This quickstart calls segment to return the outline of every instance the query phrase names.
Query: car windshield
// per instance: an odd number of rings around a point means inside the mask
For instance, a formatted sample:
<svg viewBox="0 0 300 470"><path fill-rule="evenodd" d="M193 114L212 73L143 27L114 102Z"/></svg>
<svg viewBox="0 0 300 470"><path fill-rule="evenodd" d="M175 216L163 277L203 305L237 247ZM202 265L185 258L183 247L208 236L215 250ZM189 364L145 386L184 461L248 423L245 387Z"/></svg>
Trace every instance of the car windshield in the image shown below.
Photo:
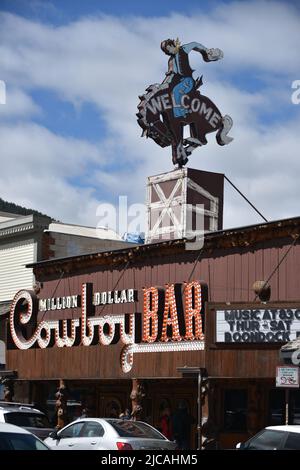
<svg viewBox="0 0 300 470"><path fill-rule="evenodd" d="M45 415L36 413L9 412L5 414L5 422L16 425L22 427L45 428L49 428L51 427L47 417Z"/></svg>
<svg viewBox="0 0 300 470"><path fill-rule="evenodd" d="M120 437L146 438L153 439L165 440L164 436L163 436L157 431L146 424L141 422L123 421L111 420L107 420L113 427L116 431Z"/></svg>
<svg viewBox="0 0 300 470"><path fill-rule="evenodd" d="M42 442L34 436L29 434L8 433L2 432L0 435L0 451L3 450L49 450L47 446Z"/></svg>
<svg viewBox="0 0 300 470"><path fill-rule="evenodd" d="M245 443L244 448L248 450L274 450L280 448L282 441L286 434L282 431L273 430L265 429L258 435L254 437Z"/></svg>

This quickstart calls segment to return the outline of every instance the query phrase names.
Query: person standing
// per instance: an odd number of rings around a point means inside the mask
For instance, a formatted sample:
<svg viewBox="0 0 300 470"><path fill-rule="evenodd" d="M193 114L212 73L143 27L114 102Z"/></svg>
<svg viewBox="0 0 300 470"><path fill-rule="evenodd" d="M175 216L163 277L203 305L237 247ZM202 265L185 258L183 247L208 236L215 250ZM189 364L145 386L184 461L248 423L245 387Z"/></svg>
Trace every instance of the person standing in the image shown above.
<svg viewBox="0 0 300 470"><path fill-rule="evenodd" d="M172 440L173 440L173 429L171 415L171 411L169 407L166 407L163 411L161 418L160 425L161 432L167 439Z"/></svg>
<svg viewBox="0 0 300 470"><path fill-rule="evenodd" d="M121 413L119 416L120 419L127 420L131 420L132 417L131 414L130 410L127 407L124 412L125 413Z"/></svg>
<svg viewBox="0 0 300 470"><path fill-rule="evenodd" d="M190 449L191 429L192 425L195 421L193 417L189 413L187 409L187 404L183 400L179 402L177 411L174 413L173 420L173 434L178 446L178 449Z"/></svg>
<svg viewBox="0 0 300 470"><path fill-rule="evenodd" d="M80 419L87 418L89 415L87 407L86 407L82 409L82 413L81 414Z"/></svg>

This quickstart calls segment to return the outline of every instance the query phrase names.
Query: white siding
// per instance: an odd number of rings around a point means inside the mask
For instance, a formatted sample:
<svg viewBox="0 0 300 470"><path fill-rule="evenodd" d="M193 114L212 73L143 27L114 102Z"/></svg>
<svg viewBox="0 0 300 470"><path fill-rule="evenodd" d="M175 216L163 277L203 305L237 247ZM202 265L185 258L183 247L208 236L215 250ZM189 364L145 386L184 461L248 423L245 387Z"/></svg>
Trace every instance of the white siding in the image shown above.
<svg viewBox="0 0 300 470"><path fill-rule="evenodd" d="M104 227L99 226L95 227L88 227L76 225L66 224L61 223L57 222L52 222L49 226L47 231L84 237L99 239L116 240L123 241L121 237L118 233L111 229Z"/></svg>
<svg viewBox="0 0 300 470"><path fill-rule="evenodd" d="M14 219L14 217L4 216L3 217L0 213L0 223L12 220Z"/></svg>
<svg viewBox="0 0 300 470"><path fill-rule="evenodd" d="M28 289L32 288L33 282L33 270L25 267L26 264L31 263L35 261L35 243L31 241L29 242L24 242L17 245L13 245L4 247L0 247L0 301L11 300L19 289Z"/></svg>

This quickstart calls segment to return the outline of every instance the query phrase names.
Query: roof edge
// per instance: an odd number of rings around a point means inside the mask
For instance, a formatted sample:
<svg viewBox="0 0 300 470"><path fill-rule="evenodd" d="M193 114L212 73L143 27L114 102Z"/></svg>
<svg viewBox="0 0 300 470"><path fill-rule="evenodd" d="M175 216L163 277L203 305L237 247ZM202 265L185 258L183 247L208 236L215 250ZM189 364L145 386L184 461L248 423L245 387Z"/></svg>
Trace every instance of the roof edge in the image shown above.
<svg viewBox="0 0 300 470"><path fill-rule="evenodd" d="M300 235L300 216L294 218L282 219L238 228L234 228L206 233L205 238L204 251L213 248L225 248L248 247L265 240L275 239L289 237L295 237ZM179 251L183 250L187 241L191 242L191 240L183 239L176 239L147 244L136 245L133 247L120 248L113 250L105 250L74 256L41 261L34 263L28 264L27 267L41 270L46 272L48 268L52 271L61 271L64 265L72 265L72 270L77 263L84 264L90 264L95 259L99 265L100 259L105 259L105 262L110 261L110 264L120 264L123 259L130 260L134 258L139 257L144 253L163 251L170 252L170 249L174 248ZM192 251L199 251L198 247L197 249Z"/></svg>

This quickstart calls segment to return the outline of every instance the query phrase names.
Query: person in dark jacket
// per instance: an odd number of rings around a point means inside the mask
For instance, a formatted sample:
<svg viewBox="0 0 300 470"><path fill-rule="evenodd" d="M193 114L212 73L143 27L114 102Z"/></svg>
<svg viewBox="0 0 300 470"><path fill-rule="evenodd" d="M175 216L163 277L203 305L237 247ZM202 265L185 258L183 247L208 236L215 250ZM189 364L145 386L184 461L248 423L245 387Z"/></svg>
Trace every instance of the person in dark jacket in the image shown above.
<svg viewBox="0 0 300 470"><path fill-rule="evenodd" d="M173 419L173 434L175 441L176 439L178 449L190 449L191 432L191 428L195 421L193 417L188 412L186 403L184 401L180 401L177 410L174 414Z"/></svg>

